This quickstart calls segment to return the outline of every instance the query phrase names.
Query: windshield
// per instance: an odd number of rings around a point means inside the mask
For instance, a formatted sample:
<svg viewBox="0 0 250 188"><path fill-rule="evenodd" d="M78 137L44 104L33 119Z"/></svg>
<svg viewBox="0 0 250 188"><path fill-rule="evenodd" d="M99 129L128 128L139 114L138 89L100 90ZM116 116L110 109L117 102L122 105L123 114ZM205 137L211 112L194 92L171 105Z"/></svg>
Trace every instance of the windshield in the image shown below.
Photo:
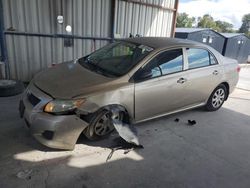
<svg viewBox="0 0 250 188"><path fill-rule="evenodd" d="M153 49L153 48L142 45L137 45L135 44L122 41L118 41L120 42L116 42L109 44L102 48L83 58L79 59L79 63L86 68L90 69L91 70L102 74L106 76L114 76L116 77L121 76L125 74L130 70L141 60L150 53Z"/></svg>

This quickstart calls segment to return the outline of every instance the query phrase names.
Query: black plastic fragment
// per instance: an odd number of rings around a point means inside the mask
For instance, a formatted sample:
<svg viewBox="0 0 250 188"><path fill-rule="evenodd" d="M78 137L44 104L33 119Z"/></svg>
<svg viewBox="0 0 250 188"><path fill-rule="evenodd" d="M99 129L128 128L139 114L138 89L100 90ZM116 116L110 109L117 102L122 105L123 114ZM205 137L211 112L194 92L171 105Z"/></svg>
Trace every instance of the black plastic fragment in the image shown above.
<svg viewBox="0 0 250 188"><path fill-rule="evenodd" d="M173 121L178 122L179 122L179 118L177 118Z"/></svg>
<svg viewBox="0 0 250 188"><path fill-rule="evenodd" d="M118 150L125 150L124 153L125 154L126 154L133 150L137 149L141 149L145 148L141 145L136 145L132 143L128 143L127 141L120 137L115 139L114 140L116 144L110 148L111 150L111 151L106 160L106 162L112 158L114 152Z"/></svg>
<svg viewBox="0 0 250 188"><path fill-rule="evenodd" d="M188 120L188 125L192 126L196 124L196 121L194 120Z"/></svg>

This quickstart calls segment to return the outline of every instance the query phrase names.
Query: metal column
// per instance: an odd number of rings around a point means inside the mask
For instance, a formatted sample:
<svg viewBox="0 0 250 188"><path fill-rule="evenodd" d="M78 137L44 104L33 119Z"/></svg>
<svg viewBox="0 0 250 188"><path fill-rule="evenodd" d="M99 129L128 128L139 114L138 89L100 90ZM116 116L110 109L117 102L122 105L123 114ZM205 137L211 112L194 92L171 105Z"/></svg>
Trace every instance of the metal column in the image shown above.
<svg viewBox="0 0 250 188"><path fill-rule="evenodd" d="M0 61L4 62L5 64L5 75L8 80L9 76L9 69L7 55L7 51L5 38L4 31L4 20L3 15L4 17L3 11L3 7L2 0L0 0L0 43L1 53L1 57Z"/></svg>

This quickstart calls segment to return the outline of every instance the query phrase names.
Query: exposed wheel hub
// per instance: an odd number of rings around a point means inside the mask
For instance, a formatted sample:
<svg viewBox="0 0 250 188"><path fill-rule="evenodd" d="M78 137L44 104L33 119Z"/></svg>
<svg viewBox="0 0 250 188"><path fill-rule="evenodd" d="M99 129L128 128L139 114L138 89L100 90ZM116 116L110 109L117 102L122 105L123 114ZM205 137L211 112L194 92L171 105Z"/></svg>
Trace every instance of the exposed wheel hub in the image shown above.
<svg viewBox="0 0 250 188"><path fill-rule="evenodd" d="M108 134L114 130L114 128L112 120L110 116L109 112L108 112L104 114L98 121L95 126L95 134L99 136L104 136ZM114 119L121 119L121 115L119 115Z"/></svg>

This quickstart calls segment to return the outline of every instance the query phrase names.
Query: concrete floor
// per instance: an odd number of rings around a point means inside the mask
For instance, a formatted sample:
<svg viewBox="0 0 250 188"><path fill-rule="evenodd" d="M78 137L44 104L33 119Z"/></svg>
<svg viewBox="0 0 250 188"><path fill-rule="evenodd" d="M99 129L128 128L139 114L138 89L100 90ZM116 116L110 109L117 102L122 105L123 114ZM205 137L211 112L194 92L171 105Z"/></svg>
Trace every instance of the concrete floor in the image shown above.
<svg viewBox="0 0 250 188"><path fill-rule="evenodd" d="M33 139L24 127L24 122L19 118L17 109L19 96L4 98L0 98L0 188L17 187L80 187L84 188L99 187L144 187L176 187L197 187L201 188L206 187L210 188L215 187L236 188L250 188L250 93L245 86L250 86L246 83L244 78L244 83L240 83L238 87L219 111L213 112L205 112L199 109L188 111L137 125L140 135L140 139L145 148L140 150L131 151L127 155L121 150L114 153L110 161L105 161L110 152L109 148L115 134L108 139L96 142L91 142L81 138L74 151L55 151L42 146ZM195 119L198 123L194 126L186 126L187 119ZM250 69L243 67L245 76L245 69L250 74ZM181 120L177 123L173 120L177 117ZM24 178L21 173L29 175Z"/></svg>

